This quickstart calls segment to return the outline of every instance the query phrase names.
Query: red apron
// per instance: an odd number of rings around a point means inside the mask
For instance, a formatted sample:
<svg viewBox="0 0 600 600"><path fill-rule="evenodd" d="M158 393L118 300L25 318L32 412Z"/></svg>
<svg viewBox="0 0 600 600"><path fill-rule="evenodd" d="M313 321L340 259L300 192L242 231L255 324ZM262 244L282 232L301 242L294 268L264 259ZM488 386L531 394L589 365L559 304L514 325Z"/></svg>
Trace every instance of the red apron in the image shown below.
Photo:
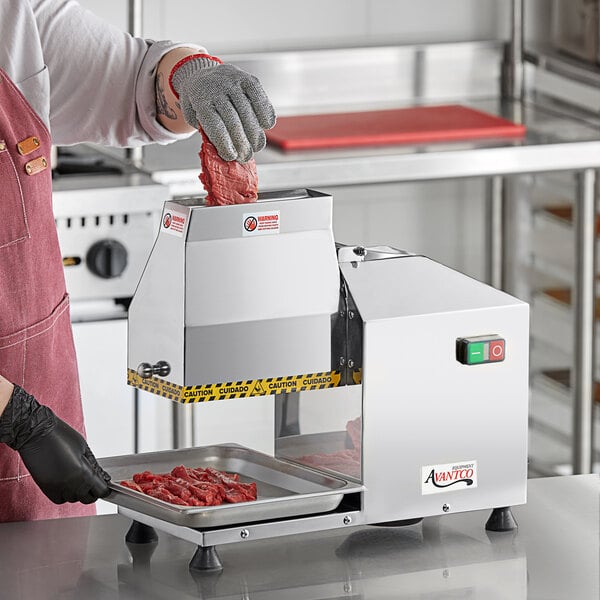
<svg viewBox="0 0 600 600"><path fill-rule="evenodd" d="M21 386L82 434L84 429L77 368L62 261L52 209L51 172L49 163L51 140L47 128L6 74L0 68L0 375ZM95 507L78 504L55 505L43 495L25 468L18 454L0 443L0 522L43 519L95 514Z"/></svg>

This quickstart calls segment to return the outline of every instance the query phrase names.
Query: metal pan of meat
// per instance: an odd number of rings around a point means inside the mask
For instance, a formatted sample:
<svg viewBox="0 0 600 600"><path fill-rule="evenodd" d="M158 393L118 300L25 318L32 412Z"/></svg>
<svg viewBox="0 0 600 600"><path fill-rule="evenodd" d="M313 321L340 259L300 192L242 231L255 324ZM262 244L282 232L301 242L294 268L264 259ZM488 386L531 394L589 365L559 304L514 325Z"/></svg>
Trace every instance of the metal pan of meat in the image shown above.
<svg viewBox="0 0 600 600"><path fill-rule="evenodd" d="M100 459L100 464L111 476L111 494L105 499L112 503L179 525L200 529L327 512L336 509L345 494L362 488L343 479L325 474L234 444L227 444L204 447L120 456ZM119 482L131 479L135 473L146 471L157 473L169 472L180 464L190 468L213 468L217 470L238 475L241 483L255 482L257 486L257 499L233 504L225 503L218 506L179 506L128 488Z"/></svg>

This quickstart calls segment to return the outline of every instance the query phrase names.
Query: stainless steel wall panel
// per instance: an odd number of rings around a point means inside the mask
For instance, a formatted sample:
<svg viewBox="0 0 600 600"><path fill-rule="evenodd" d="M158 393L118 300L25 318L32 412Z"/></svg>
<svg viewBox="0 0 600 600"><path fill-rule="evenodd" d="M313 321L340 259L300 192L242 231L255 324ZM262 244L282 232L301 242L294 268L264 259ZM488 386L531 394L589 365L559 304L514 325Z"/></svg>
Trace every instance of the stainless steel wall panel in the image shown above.
<svg viewBox="0 0 600 600"><path fill-rule="evenodd" d="M168 362L171 367L169 381L182 385L184 366L184 317L185 246L181 238L159 234L129 309L128 318L128 367L135 370L142 361L154 364L163 360ZM162 260L155 260L159 254Z"/></svg>
<svg viewBox="0 0 600 600"><path fill-rule="evenodd" d="M197 327L187 326L185 338L185 386L192 386L202 382L213 383L282 377L298 374L307 374L329 371L331 367L330 340L330 314L321 315L290 317L283 319L251 320Z"/></svg>

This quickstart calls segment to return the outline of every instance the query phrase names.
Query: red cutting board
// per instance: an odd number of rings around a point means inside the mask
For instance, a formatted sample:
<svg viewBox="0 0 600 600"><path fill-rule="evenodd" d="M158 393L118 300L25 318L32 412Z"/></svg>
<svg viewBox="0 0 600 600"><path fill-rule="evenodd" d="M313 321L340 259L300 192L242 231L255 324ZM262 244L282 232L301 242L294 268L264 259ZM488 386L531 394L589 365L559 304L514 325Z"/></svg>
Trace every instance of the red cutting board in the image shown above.
<svg viewBox="0 0 600 600"><path fill-rule="evenodd" d="M520 138L525 135L526 127L494 115L459 105L440 105L376 111L293 116L279 118L274 128L266 132L268 142L286 150L296 150L402 144L415 144L488 138Z"/></svg>

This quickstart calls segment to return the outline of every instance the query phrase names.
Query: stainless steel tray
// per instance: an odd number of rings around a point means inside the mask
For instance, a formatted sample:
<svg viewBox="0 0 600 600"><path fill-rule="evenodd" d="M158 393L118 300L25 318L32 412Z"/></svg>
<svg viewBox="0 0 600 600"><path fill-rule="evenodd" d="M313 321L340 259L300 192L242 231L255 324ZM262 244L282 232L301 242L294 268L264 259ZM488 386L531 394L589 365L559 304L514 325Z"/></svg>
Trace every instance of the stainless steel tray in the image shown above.
<svg viewBox="0 0 600 600"><path fill-rule="evenodd" d="M336 509L345 494L361 488L342 479L320 473L314 470L286 462L235 444L228 444L196 448L119 456L100 459L99 463L111 476L111 494L104 500L175 524L201 529L295 516L327 512ZM239 474L242 482L256 481L258 494L257 501L208 507L183 507L168 503L122 486L118 482L132 477L134 473L148 470L158 473L167 472L181 464L190 467L211 467L220 470Z"/></svg>

